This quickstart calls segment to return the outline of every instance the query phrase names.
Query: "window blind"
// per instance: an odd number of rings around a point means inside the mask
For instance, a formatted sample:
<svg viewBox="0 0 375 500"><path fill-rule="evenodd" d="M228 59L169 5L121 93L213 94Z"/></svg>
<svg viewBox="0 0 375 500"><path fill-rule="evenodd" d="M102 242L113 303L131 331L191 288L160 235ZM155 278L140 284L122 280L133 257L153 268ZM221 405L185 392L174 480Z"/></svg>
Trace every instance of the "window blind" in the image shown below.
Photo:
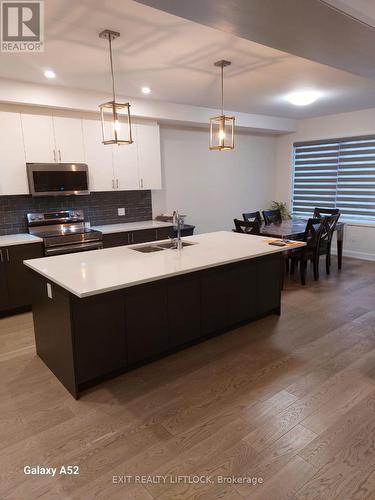
<svg viewBox="0 0 375 500"><path fill-rule="evenodd" d="M342 219L350 221L375 221L375 136L361 137L299 143L294 144L293 204L293 213L299 216L311 216L315 207L330 208L338 208L342 214Z"/></svg>

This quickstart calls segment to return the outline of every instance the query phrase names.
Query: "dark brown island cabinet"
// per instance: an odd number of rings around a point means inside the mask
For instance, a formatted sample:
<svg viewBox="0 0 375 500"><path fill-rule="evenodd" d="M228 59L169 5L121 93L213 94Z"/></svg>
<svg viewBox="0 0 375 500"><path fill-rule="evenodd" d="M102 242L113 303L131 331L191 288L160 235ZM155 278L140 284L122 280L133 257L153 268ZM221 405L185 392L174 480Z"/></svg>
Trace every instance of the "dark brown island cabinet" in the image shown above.
<svg viewBox="0 0 375 500"><path fill-rule="evenodd" d="M0 247L0 317L26 308L30 306L32 302L32 295L31 276L29 271L23 264L23 260L38 258L43 256L43 248L41 242L12 245L4 247Z"/></svg>
<svg viewBox="0 0 375 500"><path fill-rule="evenodd" d="M37 353L54 374L75 398L87 387L160 357L269 314L280 314L280 305L282 262L281 253L267 255L209 268L122 289L81 298L53 283L34 271L29 270L33 277L33 315Z"/></svg>

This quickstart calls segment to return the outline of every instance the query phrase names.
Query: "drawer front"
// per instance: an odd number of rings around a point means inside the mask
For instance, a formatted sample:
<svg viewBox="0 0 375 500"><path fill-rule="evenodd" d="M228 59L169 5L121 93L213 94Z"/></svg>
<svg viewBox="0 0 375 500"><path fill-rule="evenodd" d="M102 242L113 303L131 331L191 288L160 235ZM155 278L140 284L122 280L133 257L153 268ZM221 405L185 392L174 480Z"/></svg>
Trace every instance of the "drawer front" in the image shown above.
<svg viewBox="0 0 375 500"><path fill-rule="evenodd" d="M156 229L147 229L145 230L141 230L128 232L112 233L103 235L103 247L108 248L127 245L150 242L157 240L157 233Z"/></svg>
<svg viewBox="0 0 375 500"><path fill-rule="evenodd" d="M174 235L173 226L170 227L160 228L157 229L157 240L165 240Z"/></svg>
<svg viewBox="0 0 375 500"><path fill-rule="evenodd" d="M121 233L117 233L105 234L103 236L103 247L106 248L110 248L114 247L127 245L131 243L130 239L131 233L127 232L119 232Z"/></svg>
<svg viewBox="0 0 375 500"><path fill-rule="evenodd" d="M156 240L156 229L148 229L144 230L132 231L132 243L135 244L142 243L151 242Z"/></svg>

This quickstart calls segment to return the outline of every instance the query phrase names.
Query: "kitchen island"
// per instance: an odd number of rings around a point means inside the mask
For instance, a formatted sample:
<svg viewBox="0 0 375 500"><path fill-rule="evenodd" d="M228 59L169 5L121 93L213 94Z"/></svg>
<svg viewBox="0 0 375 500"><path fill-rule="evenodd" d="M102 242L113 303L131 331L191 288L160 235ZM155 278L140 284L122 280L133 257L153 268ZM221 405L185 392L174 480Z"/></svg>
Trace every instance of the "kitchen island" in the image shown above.
<svg viewBox="0 0 375 500"><path fill-rule="evenodd" d="M24 261L33 274L33 313L36 347L39 356L75 398L86 388L100 381L197 342L268 314L280 314L280 302L283 259L281 253L284 248L269 245L269 238L222 231L183 238L187 245L181 250L155 248L150 251L143 245L126 246Z"/></svg>

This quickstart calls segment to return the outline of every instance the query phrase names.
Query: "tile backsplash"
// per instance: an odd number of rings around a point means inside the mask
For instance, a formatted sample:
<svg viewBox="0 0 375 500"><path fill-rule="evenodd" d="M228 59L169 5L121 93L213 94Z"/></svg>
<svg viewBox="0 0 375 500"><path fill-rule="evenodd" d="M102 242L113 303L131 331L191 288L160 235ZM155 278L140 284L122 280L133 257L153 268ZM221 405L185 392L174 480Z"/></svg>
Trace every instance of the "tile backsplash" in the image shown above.
<svg viewBox="0 0 375 500"><path fill-rule="evenodd" d="M33 197L26 195L0 196L0 235L27 232L26 217L27 212L43 212L70 209L84 209L86 220L90 221L91 225L95 225L142 221L152 219L152 211L151 190L144 191L125 191L103 192L93 192L89 195L52 197ZM125 216L118 216L117 208L125 208Z"/></svg>

